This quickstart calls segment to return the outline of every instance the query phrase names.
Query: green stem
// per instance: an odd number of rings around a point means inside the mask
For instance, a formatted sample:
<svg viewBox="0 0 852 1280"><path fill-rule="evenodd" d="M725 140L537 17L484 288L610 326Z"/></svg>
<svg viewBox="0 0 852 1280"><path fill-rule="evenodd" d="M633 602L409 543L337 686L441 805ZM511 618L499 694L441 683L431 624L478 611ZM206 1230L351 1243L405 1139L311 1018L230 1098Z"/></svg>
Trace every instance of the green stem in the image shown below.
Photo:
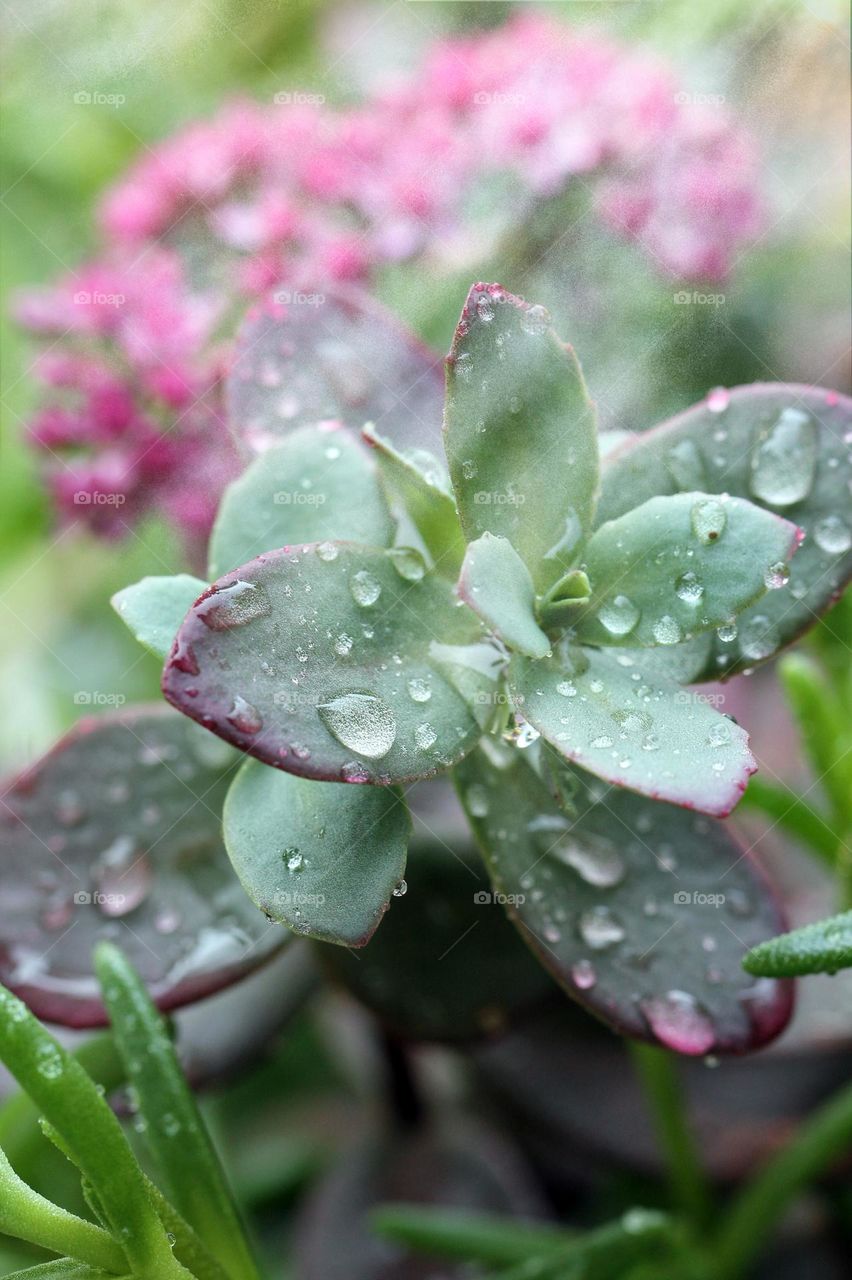
<svg viewBox="0 0 852 1280"><path fill-rule="evenodd" d="M766 782L762 777L753 776L741 800L741 808L759 811L774 819L777 825L804 844L830 867L834 867L837 851L837 836L835 831L821 815L804 800L783 784Z"/></svg>
<svg viewBox="0 0 852 1280"><path fill-rule="evenodd" d="M659 1143L667 1161L669 1182L674 1199L698 1232L705 1228L711 1216L711 1198L706 1178L689 1127L681 1088L675 1070L673 1056L664 1050L637 1042L631 1042L630 1048L635 1068L643 1085L647 1101L654 1120Z"/></svg>
<svg viewBox="0 0 852 1280"><path fill-rule="evenodd" d="M730 1280L743 1275L760 1250L772 1228L797 1191L814 1180L837 1158L847 1151L852 1140L852 1084L834 1097L806 1123L795 1138L742 1191L729 1210L713 1251L719 1280Z"/></svg>

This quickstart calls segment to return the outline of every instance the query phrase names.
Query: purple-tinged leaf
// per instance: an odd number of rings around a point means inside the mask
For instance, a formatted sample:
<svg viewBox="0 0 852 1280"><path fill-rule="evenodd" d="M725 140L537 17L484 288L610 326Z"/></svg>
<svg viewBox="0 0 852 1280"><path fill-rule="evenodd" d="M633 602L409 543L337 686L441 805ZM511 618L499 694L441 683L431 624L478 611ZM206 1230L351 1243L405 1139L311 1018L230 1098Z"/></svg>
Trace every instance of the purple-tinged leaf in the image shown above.
<svg viewBox="0 0 852 1280"><path fill-rule="evenodd" d="M694 492L652 498L596 530L583 551L583 563L592 585L592 599L575 627L578 638L587 643L641 647L672 646L708 630L729 626L738 614L769 590L783 585L789 573L788 563L801 541L801 531L792 523L743 499Z"/></svg>
<svg viewBox="0 0 852 1280"><path fill-rule="evenodd" d="M542 658L551 651L549 638L537 623L535 613L535 592L529 571L508 540L498 535L487 533L468 545L458 584L458 595L509 648L533 658Z"/></svg>
<svg viewBox="0 0 852 1280"><path fill-rule="evenodd" d="M759 1048L782 1031L793 1009L791 984L748 977L740 967L744 953L783 926L782 916L760 873L721 823L595 783L562 764L561 791L571 807L560 807L521 754L508 752L501 768L477 750L455 769L456 780L497 889L507 896L510 915L542 963L571 996L622 1034L659 1043L684 1054L737 1053Z"/></svg>
<svg viewBox="0 0 852 1280"><path fill-rule="evenodd" d="M744 497L787 518L804 530L805 538L792 563L789 581L748 608L732 627L721 628L700 679L718 679L755 666L798 638L840 594L852 574L852 518L850 512L852 400L833 391L796 385L758 384L711 392L706 400L617 450L604 468L597 524L613 520L654 495L693 490Z"/></svg>
<svg viewBox="0 0 852 1280"><path fill-rule="evenodd" d="M480 730L459 688L465 678L491 689L497 672L484 674L475 666L482 656L481 627L475 616L455 600L449 582L424 573L423 561L416 553L335 542L279 549L255 559L212 585L187 614L163 673L164 696L188 716L266 764L315 780L386 784L426 777L455 762L474 745Z"/></svg>
<svg viewBox="0 0 852 1280"><path fill-rule="evenodd" d="M659 800L663 800L718 817L726 817L738 802L750 775L757 770L746 732L695 693L635 663L628 652L616 654L606 650L579 649L566 656L534 662L515 656L508 671L515 707L561 755L608 782Z"/></svg>
<svg viewBox="0 0 852 1280"><path fill-rule="evenodd" d="M224 809L223 826L225 844L235 870L247 894L266 915L298 933L349 947L362 947L370 940L403 880L411 822L404 799L397 788L350 787L296 777L248 760L241 768L229 792Z"/></svg>
<svg viewBox="0 0 852 1280"><path fill-rule="evenodd" d="M352 288L337 287L320 293L299 295L290 300L280 293L251 311L241 326L227 383L228 417L236 437L252 452L263 452L297 427L332 420L357 429L370 421L399 448L416 447L439 450L443 399L441 360L401 327L398 321L368 296Z"/></svg>
<svg viewBox="0 0 852 1280"><path fill-rule="evenodd" d="M194 725L162 706L129 708L117 714L83 720L45 756L4 788L0 809L0 978L42 1018L69 1026L100 1026L106 1021L91 962L93 945L102 938L118 942L132 959L161 1009L176 1008L227 986L258 966L290 939L284 930L272 928L245 896L231 868L221 838L221 806L239 756Z"/></svg>
<svg viewBox="0 0 852 1280"><path fill-rule="evenodd" d="M332 422L300 428L257 458L225 492L211 536L209 555L209 578L213 579L269 550L288 545L338 539L386 547L393 539L394 523L369 450L351 432Z"/></svg>
<svg viewBox="0 0 852 1280"><path fill-rule="evenodd" d="M556 338L544 307L532 306L495 285L475 284L468 295L447 361L447 394L444 425L445 444L462 527L469 542L488 532L507 537L525 563L540 593L570 569L592 524L598 484L598 458L595 416L573 349Z"/></svg>

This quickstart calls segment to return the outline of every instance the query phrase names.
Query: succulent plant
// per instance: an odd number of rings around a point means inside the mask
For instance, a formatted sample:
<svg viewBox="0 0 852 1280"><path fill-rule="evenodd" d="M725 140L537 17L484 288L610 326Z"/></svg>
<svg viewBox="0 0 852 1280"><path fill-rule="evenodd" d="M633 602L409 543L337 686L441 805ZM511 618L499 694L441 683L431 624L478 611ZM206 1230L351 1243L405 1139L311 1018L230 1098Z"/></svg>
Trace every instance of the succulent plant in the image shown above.
<svg viewBox="0 0 852 1280"><path fill-rule="evenodd" d="M619 1032L691 1054L746 1051L774 1037L790 1017L790 983L743 972L743 953L785 928L779 909L752 857L723 823L756 767L745 731L689 685L751 668L797 638L840 592L852 566L852 534L845 522L852 403L832 392L781 384L715 391L686 413L605 453L577 358L554 334L546 311L490 284L469 291L447 362L441 460L438 361L351 294L326 294L322 308L261 304L244 322L228 380L229 423L248 464L224 495L210 542L209 578L148 578L120 592L112 603L141 641L164 659L162 692L182 716L145 709L98 721L34 768L9 796L17 859L37 863L60 835L72 849L124 841L123 857L145 844L152 877L177 876L199 856L220 899L226 852L252 904L289 931L350 948L367 944L394 898L404 895L409 785L449 770L492 880L475 909L507 912L544 967L569 994ZM3 979L29 999L87 977L61 940L41 967L20 963L39 926L32 918L1 923L21 954ZM163 1003L177 1004L238 974L215 949L187 978L150 973ZM232 903L232 924L249 938L252 964L288 938ZM192 789L198 822L169 823L168 800L180 781ZM31 788L43 784L56 798L42 831L32 820ZM116 772L134 801L104 817ZM205 891L195 876L191 905L204 923ZM91 1005L77 1020L99 1020Z"/></svg>

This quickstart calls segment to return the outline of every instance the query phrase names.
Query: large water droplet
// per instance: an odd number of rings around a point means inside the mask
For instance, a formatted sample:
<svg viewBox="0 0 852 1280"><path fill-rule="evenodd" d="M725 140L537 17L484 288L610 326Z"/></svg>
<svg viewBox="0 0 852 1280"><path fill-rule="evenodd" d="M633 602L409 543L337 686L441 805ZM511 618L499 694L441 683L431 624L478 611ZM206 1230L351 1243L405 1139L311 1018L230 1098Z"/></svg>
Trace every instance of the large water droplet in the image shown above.
<svg viewBox="0 0 852 1280"><path fill-rule="evenodd" d="M659 645L673 645L679 643L683 637L682 629L677 621L669 615L664 615L653 623L652 634Z"/></svg>
<svg viewBox="0 0 852 1280"><path fill-rule="evenodd" d="M139 850L134 840L128 836L120 836L105 850L101 853L92 869L95 887L93 898L101 913L110 917L121 917L131 912L145 900L153 884L153 869L146 854Z"/></svg>
<svg viewBox="0 0 852 1280"><path fill-rule="evenodd" d="M793 407L787 407L769 431L761 436L752 455L751 492L758 499L771 505L785 507L803 500L812 489L818 453L818 434L816 422L806 413Z"/></svg>
<svg viewBox="0 0 852 1280"><path fill-rule="evenodd" d="M437 732L431 724L424 723L416 727L414 737L416 747L420 750L426 750L433 746L437 738Z"/></svg>
<svg viewBox="0 0 852 1280"><path fill-rule="evenodd" d="M848 551L852 545L852 533L849 528L839 516L831 515L819 521L815 526L813 532L814 540L821 550L829 554L837 555Z"/></svg>
<svg viewBox="0 0 852 1280"><path fill-rule="evenodd" d="M626 871L625 863L615 846L608 839L590 834L584 835L581 840L575 839L570 833L556 842L551 851L552 855L573 868L587 884L602 888L612 887L623 881Z"/></svg>
<svg viewBox="0 0 852 1280"><path fill-rule="evenodd" d="M599 609L598 616L601 623L610 634L616 636L624 636L634 629L640 619L640 611L627 595L620 594L609 600L605 601Z"/></svg>
<svg viewBox="0 0 852 1280"><path fill-rule="evenodd" d="M271 606L265 590L260 585L238 580L217 590L197 607L196 613L208 627L214 630L225 630L244 625L256 619L270 614Z"/></svg>
<svg viewBox="0 0 852 1280"><path fill-rule="evenodd" d="M625 936L625 929L613 914L606 906L596 906L584 912L579 921L580 934L588 946L595 950L603 950L623 940Z"/></svg>
<svg viewBox="0 0 852 1280"><path fill-rule="evenodd" d="M721 642L725 643L729 643L737 638L738 631L736 621L733 619L719 627L716 634Z"/></svg>
<svg viewBox="0 0 852 1280"><path fill-rule="evenodd" d="M407 687L409 695L414 702L421 703L428 702L432 696L432 691L430 685L425 679L419 678L413 678L408 680Z"/></svg>
<svg viewBox="0 0 852 1280"><path fill-rule="evenodd" d="M667 1047L684 1054L699 1055L707 1053L715 1044L715 1031L709 1017L691 994L678 990L670 990L664 994L641 1001L641 1007L655 1035Z"/></svg>
<svg viewBox="0 0 852 1280"><path fill-rule="evenodd" d="M725 387L716 387L708 394L706 403L708 409L711 413L718 414L724 412L727 408L730 402L730 393Z"/></svg>
<svg viewBox="0 0 852 1280"><path fill-rule="evenodd" d="M317 710L324 724L341 744L367 758L377 759L386 755L393 745L396 735L396 723L393 711L381 698L369 693L354 692L345 694L318 705Z"/></svg>
<svg viewBox="0 0 852 1280"><path fill-rule="evenodd" d="M589 990L594 986L597 980L597 976L592 962L587 959L581 959L572 966L571 971L571 977L576 987L581 990Z"/></svg>
<svg viewBox="0 0 852 1280"><path fill-rule="evenodd" d="M378 580L366 570L362 569L356 572L351 579L350 586L351 593L356 603L362 607L370 607L379 599L382 589Z"/></svg>
<svg viewBox="0 0 852 1280"><path fill-rule="evenodd" d="M688 570L678 578L675 584L676 593L681 600L690 605L697 605L704 596L704 587L694 572Z"/></svg>
<svg viewBox="0 0 852 1280"><path fill-rule="evenodd" d="M714 747L720 747L727 744L731 738L731 731L729 725L723 722L712 725L709 731L707 739L708 744Z"/></svg>
<svg viewBox="0 0 852 1280"><path fill-rule="evenodd" d="M703 499L693 505L691 513L691 521L694 533L704 545L709 545L717 541L723 533L726 523L726 513L721 502L711 499Z"/></svg>
<svg viewBox="0 0 852 1280"><path fill-rule="evenodd" d="M418 582L425 576L426 566L422 556L415 548L400 547L392 549L388 552L393 565L400 577L409 582Z"/></svg>
<svg viewBox="0 0 852 1280"><path fill-rule="evenodd" d="M233 704L226 718L240 732L250 735L256 735L263 726L263 719L257 708L240 695L236 695L233 700Z"/></svg>

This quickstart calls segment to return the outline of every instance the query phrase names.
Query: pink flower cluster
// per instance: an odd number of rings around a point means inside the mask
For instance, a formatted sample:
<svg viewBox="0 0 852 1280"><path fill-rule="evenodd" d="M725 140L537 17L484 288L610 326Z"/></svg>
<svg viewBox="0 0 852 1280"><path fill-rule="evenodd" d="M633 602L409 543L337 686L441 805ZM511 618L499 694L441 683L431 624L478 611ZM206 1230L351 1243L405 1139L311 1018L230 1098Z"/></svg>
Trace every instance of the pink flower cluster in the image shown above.
<svg viewBox="0 0 852 1280"><path fill-rule="evenodd" d="M719 280L759 225L754 162L748 143L721 113L683 101L666 66L609 41L523 13L493 32L440 41L415 78L354 108L338 110L299 94L282 94L273 104L233 103L210 121L194 124L144 156L107 196L102 208L105 257L41 294L30 294L20 311L25 324L55 340L41 370L58 394L32 425L33 441L51 455L51 484L60 510L112 535L150 508L163 511L194 539L205 536L222 486L237 466L222 421L220 386L234 320L249 299L274 287L296 290L342 281L366 282L381 263L422 254L439 260L449 246L474 245L482 225L482 194L494 188L502 229L511 232L539 201L558 196L570 182L583 182L605 227L639 243L659 269L680 279ZM102 490L124 495L121 505L94 501Z"/></svg>

